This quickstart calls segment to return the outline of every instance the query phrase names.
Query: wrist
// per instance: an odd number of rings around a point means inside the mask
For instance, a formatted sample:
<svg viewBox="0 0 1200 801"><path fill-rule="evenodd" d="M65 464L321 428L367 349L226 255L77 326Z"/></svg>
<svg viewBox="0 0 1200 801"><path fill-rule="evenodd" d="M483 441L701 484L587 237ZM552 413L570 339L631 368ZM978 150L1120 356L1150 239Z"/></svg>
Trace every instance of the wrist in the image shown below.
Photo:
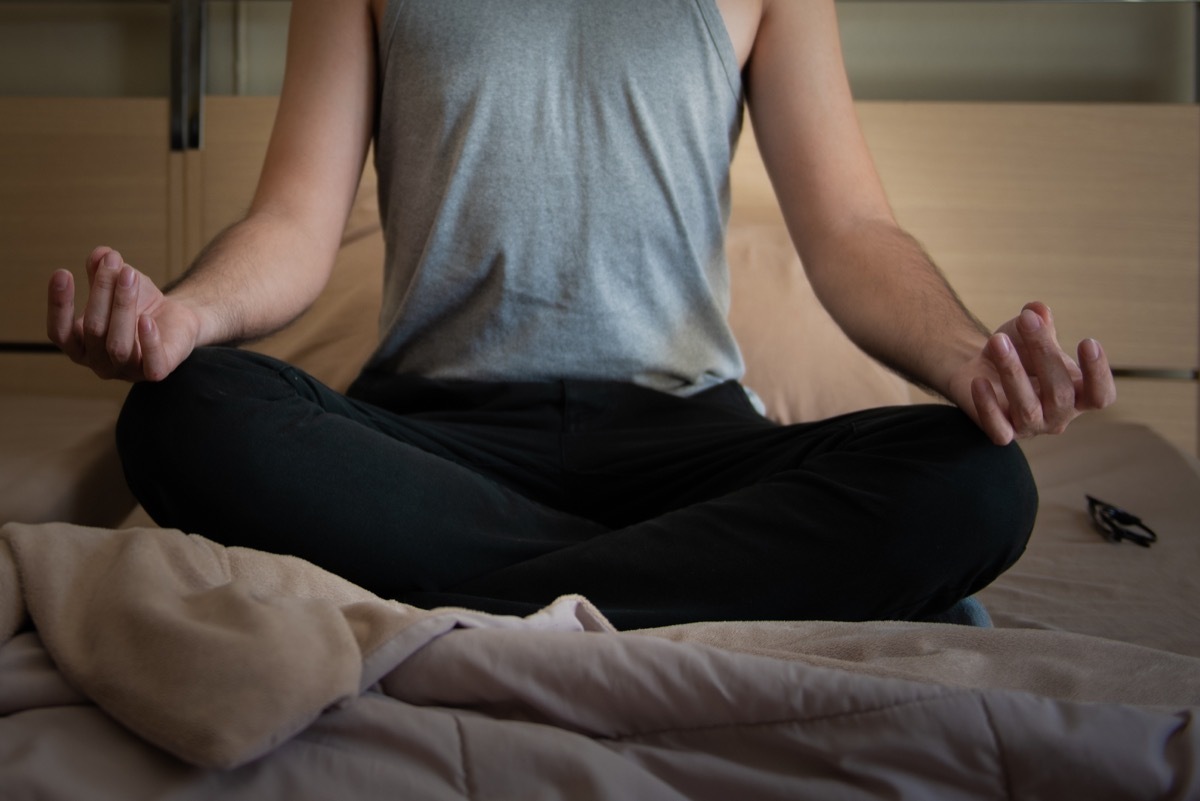
<svg viewBox="0 0 1200 801"><path fill-rule="evenodd" d="M178 310L178 317L188 321L195 348L231 341L235 337L228 329L228 323L213 304L203 302L186 284L173 289L164 298L164 302L174 305Z"/></svg>
<svg viewBox="0 0 1200 801"><path fill-rule="evenodd" d="M971 394L970 384L975 376L979 374L975 367L983 355L988 339L984 334L967 334L945 343L944 347L932 364L932 369L929 376L930 388L960 406L970 402Z"/></svg>

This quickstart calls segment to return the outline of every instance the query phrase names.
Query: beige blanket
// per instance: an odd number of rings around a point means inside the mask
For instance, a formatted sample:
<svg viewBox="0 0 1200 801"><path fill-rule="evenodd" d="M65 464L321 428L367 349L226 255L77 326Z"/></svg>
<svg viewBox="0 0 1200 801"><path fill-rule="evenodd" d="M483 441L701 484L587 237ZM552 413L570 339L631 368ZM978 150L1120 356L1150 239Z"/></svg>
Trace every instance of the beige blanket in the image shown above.
<svg viewBox="0 0 1200 801"><path fill-rule="evenodd" d="M11 524L0 530L0 782L8 798L512 798L1023 798L1200 798L1200 737L1193 718L1200 703L1200 659L1061 632L973 629L935 624L715 623L619 634L582 598L564 598L528 620L453 610L425 611L383 600L299 560L235 548L173 531Z"/></svg>

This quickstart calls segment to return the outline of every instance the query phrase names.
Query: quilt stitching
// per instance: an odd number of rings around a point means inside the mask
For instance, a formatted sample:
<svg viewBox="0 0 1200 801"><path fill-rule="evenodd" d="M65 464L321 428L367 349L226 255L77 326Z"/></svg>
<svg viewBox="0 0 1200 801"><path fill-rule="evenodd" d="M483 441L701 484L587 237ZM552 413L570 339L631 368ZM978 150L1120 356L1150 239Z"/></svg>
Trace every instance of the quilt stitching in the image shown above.
<svg viewBox="0 0 1200 801"><path fill-rule="evenodd" d="M471 768L466 741L466 737L461 718L457 715L452 715L458 742L459 759L462 790L465 798L472 799L477 797L475 783L472 778L473 772Z"/></svg>
<svg viewBox="0 0 1200 801"><path fill-rule="evenodd" d="M926 704L932 701L940 702L963 696L974 697L976 692L960 690L936 693L918 698L892 702L869 708L815 716L795 716L749 722L736 722L690 726L678 726L627 733L598 738L615 742L633 741L643 737L652 737L666 734L711 731L716 732L748 728L762 728L779 726L787 724L817 723L839 719L873 715L901 708Z"/></svg>
<svg viewBox="0 0 1200 801"><path fill-rule="evenodd" d="M1011 774L1008 759L997 729L990 706L982 697L979 701L987 724L988 730L991 735L997 757L1002 785L1001 789L1005 798L1013 799Z"/></svg>

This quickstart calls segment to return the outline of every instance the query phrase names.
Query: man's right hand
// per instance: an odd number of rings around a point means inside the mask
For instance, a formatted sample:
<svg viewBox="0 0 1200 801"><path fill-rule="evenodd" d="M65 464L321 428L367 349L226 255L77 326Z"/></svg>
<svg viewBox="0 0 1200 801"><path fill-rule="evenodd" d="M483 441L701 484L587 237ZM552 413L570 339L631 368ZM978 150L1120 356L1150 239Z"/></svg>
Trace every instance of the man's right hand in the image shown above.
<svg viewBox="0 0 1200 801"><path fill-rule="evenodd" d="M200 329L200 319L193 310L167 296L146 276L124 262L120 254L109 247L99 247L92 252L87 261L89 292L84 312L76 316L74 305L74 276L67 270L56 270L49 282L47 328L49 339L75 362L89 367L101 378L134 381L164 379L195 349Z"/></svg>

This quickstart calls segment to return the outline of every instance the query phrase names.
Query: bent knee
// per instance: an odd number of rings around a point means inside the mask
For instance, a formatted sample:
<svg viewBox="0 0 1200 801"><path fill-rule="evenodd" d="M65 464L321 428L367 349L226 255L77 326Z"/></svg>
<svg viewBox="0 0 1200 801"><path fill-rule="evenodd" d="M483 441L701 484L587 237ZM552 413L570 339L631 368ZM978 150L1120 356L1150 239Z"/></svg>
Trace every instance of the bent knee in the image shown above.
<svg viewBox="0 0 1200 801"><path fill-rule="evenodd" d="M1022 553L1033 530L1039 503L1037 486L1024 453L1015 442L1001 447L990 443L977 449L969 469L964 469L964 490L972 500L975 529L979 538L1008 555L1004 567L1010 566Z"/></svg>
<svg viewBox="0 0 1200 801"><path fill-rule="evenodd" d="M995 446L965 415L950 407L927 418L938 427L939 435L931 440L926 457L899 481L893 514L905 519L899 526L909 536L892 539L893 557L909 565L916 584L936 588L934 605L948 605L987 586L1021 558L1032 533L1038 510L1038 489L1026 458L1018 444Z"/></svg>
<svg viewBox="0 0 1200 801"><path fill-rule="evenodd" d="M132 386L123 405L116 428L118 450L126 466L152 455L172 454L184 459L195 448L204 448L216 437L234 432L247 418L245 401L270 400L285 396L292 390L279 374L286 364L259 354L223 347L198 348L167 377L157 382L140 382Z"/></svg>
<svg viewBox="0 0 1200 801"><path fill-rule="evenodd" d="M950 582L950 599L965 597L982 589L1015 564L1025 551L1033 530L1038 508L1038 490L1024 453L1016 443L998 446L988 443L970 452L957 472L956 482L946 501L947 513L942 546L957 554L957 582Z"/></svg>
<svg viewBox="0 0 1200 801"><path fill-rule="evenodd" d="M270 402L294 392L280 373L286 364L254 353L219 347L198 349L161 382L140 382L131 387L116 423L116 442L126 480L135 495L159 524L181 526L179 510L185 506L183 500L196 495L198 488L244 464L254 452L254 430L262 425L264 416L271 416Z"/></svg>

